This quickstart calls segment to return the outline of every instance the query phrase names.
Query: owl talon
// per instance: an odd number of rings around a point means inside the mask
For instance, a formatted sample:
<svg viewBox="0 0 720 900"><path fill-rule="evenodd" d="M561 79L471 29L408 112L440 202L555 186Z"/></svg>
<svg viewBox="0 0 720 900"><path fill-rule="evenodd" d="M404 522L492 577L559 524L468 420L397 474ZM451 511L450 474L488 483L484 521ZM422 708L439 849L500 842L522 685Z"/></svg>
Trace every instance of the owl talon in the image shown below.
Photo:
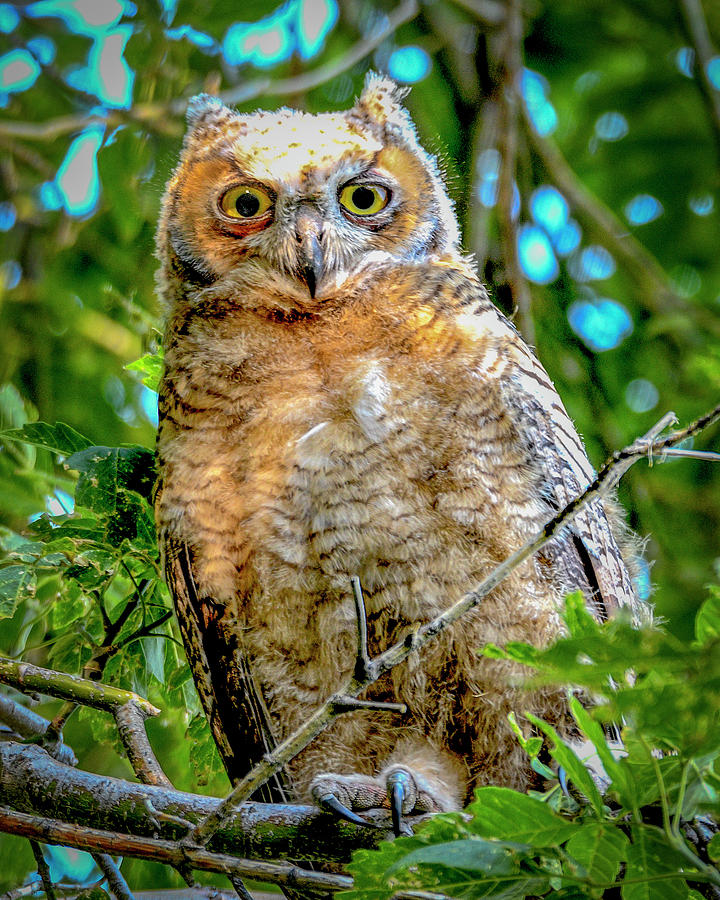
<svg viewBox="0 0 720 900"><path fill-rule="evenodd" d="M332 793L328 793L316 798L316 802L323 808L354 824L365 827L375 827L373 824L360 817L355 813L343 804Z"/></svg>
<svg viewBox="0 0 720 900"><path fill-rule="evenodd" d="M403 805L409 785L409 776L404 770L396 770L389 775L387 779L387 791L391 809L393 828L394 833L396 837L400 836L403 832L403 825L402 821L403 809Z"/></svg>

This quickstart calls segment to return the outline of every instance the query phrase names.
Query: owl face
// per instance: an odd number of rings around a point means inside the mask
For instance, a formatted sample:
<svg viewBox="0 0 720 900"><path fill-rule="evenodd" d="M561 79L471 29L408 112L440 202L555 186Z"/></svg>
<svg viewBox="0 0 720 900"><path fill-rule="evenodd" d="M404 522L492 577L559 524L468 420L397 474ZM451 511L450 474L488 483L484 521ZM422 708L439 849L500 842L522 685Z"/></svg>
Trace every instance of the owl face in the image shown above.
<svg viewBox="0 0 720 900"><path fill-rule="evenodd" d="M159 252L167 270L183 283L183 294L228 278L237 286L272 283L274 293L303 304L320 303L335 296L348 277L366 272L383 260L421 260L444 253L457 244L458 235L452 208L435 161L419 146L413 124L400 102L402 91L390 80L371 75L357 104L348 112L313 115L288 109L242 115L205 96L194 99L188 112L189 128L179 165L168 186L158 236Z"/></svg>

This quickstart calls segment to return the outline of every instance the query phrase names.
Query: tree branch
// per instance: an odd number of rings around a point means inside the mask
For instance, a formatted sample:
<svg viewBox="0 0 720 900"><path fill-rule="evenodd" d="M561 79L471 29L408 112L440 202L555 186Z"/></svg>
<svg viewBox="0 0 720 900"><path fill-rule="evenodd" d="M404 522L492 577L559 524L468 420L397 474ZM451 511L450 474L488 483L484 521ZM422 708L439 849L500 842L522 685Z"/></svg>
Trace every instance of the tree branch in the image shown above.
<svg viewBox="0 0 720 900"><path fill-rule="evenodd" d="M606 495L637 460L650 454L656 455L695 434L720 418L720 404L708 413L686 427L661 438L656 436L675 418L673 413L666 414L650 432L615 454L600 470L592 483L552 519L531 539L492 571L475 590L469 593L432 621L421 626L405 640L394 645L370 662L366 677L359 679L354 676L338 692L327 699L306 722L269 753L238 783L217 808L189 834L185 845L205 845L228 817L234 814L236 807L298 754L331 723L338 713L336 705L339 698L345 696L355 697L384 674L406 659L476 606L515 569L549 542L561 529L566 527L589 503Z"/></svg>
<svg viewBox="0 0 720 900"><path fill-rule="evenodd" d="M44 718L6 696L0 694L0 721L7 725L24 738L31 739L41 739L43 748L52 756L59 761L71 765L75 765L77 760L72 749L63 743L61 736L56 739L44 741L51 724Z"/></svg>
<svg viewBox="0 0 720 900"><path fill-rule="evenodd" d="M187 866L193 869L216 872L231 876L248 877L289 887L331 891L347 890L353 886L351 877L307 870L289 863L278 863L241 859L227 854L215 853L199 848L190 848L176 842L105 831L73 824L68 824L15 811L6 807L0 807L0 831L52 844L58 844L90 852L115 853L164 863L177 867Z"/></svg>
<svg viewBox="0 0 720 900"><path fill-rule="evenodd" d="M4 804L18 811L45 818L59 819L68 823L89 825L104 830L177 841L184 837L189 829L221 805L221 799L86 772L57 762L38 746L0 742L0 795ZM371 821L379 827L371 829L354 826L314 806L265 804L248 800L215 834L210 849L257 859L287 858L335 864L348 862L356 848L372 848L392 833L387 813L375 812ZM412 824L420 823L422 816L407 819Z"/></svg>

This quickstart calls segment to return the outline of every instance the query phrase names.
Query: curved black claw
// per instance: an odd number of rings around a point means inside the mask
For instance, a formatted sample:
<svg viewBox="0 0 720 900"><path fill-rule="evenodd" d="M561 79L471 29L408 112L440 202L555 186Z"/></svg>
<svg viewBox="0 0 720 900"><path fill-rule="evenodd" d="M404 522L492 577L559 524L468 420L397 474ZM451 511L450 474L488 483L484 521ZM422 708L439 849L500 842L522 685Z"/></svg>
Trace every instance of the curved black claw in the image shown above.
<svg viewBox="0 0 720 900"><path fill-rule="evenodd" d="M331 792L317 799L318 804L325 809L352 823L365 827L374 827L374 825L360 817L355 813L340 802Z"/></svg>
<svg viewBox="0 0 720 900"><path fill-rule="evenodd" d="M387 783L392 817L393 829L396 838L402 834L402 824L403 804L406 794L406 787L408 783L408 775L402 771L395 771L388 776Z"/></svg>

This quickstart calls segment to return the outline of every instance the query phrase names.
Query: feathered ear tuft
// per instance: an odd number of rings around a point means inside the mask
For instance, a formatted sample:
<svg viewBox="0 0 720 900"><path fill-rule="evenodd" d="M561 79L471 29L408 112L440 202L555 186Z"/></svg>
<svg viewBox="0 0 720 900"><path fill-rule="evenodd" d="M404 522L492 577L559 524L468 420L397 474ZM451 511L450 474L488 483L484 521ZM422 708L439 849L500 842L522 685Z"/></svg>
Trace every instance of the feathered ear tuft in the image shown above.
<svg viewBox="0 0 720 900"><path fill-rule="evenodd" d="M186 145L191 138L204 137L210 132L221 129L230 121L238 117L235 112L223 104L219 98L204 93L192 97L188 104L186 115L188 130L186 137Z"/></svg>
<svg viewBox="0 0 720 900"><path fill-rule="evenodd" d="M415 129L409 114L402 105L402 101L409 92L409 88L400 86L387 76L370 71L366 75L364 88L352 111L359 120L370 127L380 128L384 132L393 131L415 135Z"/></svg>

